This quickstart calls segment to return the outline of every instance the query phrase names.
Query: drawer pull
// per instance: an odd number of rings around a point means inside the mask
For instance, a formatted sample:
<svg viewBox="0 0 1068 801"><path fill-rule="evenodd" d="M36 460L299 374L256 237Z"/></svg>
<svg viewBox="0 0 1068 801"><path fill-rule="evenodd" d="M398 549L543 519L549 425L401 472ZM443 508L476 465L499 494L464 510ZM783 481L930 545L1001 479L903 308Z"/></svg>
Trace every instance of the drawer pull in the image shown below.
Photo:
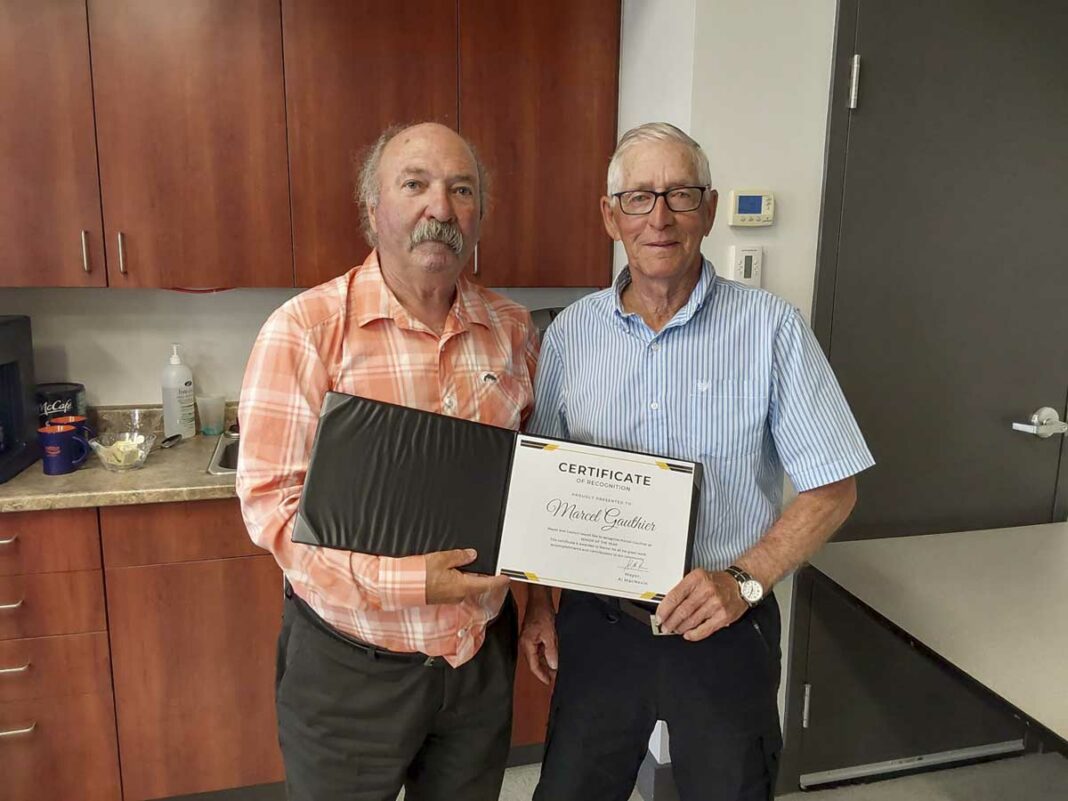
<svg viewBox="0 0 1068 801"><path fill-rule="evenodd" d="M19 534L15 534L6 538L0 539L0 546L12 545L17 541Z"/></svg>
<svg viewBox="0 0 1068 801"><path fill-rule="evenodd" d="M33 722L27 727L18 729L0 730L0 737L11 737L30 734L35 730L37 723Z"/></svg>
<svg viewBox="0 0 1068 801"><path fill-rule="evenodd" d="M27 661L24 665L18 667L0 668L0 675L7 675L20 674L28 671L31 665L31 661Z"/></svg>
<svg viewBox="0 0 1068 801"><path fill-rule="evenodd" d="M20 599L19 601L13 603L5 604L0 604L0 611L15 610L22 606L24 602L24 599Z"/></svg>

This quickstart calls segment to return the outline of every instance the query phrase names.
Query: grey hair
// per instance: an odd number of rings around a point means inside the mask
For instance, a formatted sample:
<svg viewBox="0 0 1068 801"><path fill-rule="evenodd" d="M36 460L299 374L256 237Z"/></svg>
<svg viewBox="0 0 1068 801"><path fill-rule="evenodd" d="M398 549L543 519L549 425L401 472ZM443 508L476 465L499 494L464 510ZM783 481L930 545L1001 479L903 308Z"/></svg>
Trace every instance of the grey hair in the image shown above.
<svg viewBox="0 0 1068 801"><path fill-rule="evenodd" d="M365 152L357 174L355 198L359 205L361 226L366 240L372 247L377 247L377 236L373 230L370 221L370 209L378 205L381 188L379 177L379 170L382 156L387 145L398 135L411 128L424 123L394 124L385 129L377 139ZM488 201L490 177L476 149L469 140L462 136L462 140L471 152L477 170L479 207L480 219L485 216Z"/></svg>
<svg viewBox="0 0 1068 801"><path fill-rule="evenodd" d="M623 172L622 160L625 153L635 145L648 142L674 142L685 146L690 153L699 185L711 185L711 174L708 158L699 144L680 129L670 123L662 122L653 122L640 125L629 130L621 137L609 163L607 177L607 192L609 196L622 190Z"/></svg>

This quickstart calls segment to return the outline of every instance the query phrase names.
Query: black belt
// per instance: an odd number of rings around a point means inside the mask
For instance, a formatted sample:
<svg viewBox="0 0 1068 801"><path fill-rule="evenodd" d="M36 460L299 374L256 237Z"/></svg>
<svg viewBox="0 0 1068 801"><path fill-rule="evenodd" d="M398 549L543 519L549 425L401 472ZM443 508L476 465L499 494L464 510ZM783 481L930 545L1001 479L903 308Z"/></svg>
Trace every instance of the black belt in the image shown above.
<svg viewBox="0 0 1068 801"><path fill-rule="evenodd" d="M293 602L296 609L305 620L325 634L365 653L369 658L413 664L421 663L429 667L444 660L443 656L434 657L421 652L396 652L367 643L346 634L329 625L301 598L294 591L287 579L285 585L285 597Z"/></svg>
<svg viewBox="0 0 1068 801"><path fill-rule="evenodd" d="M616 609L648 627L650 626L650 617L655 614L658 605L654 603L648 603L628 600L617 597L593 594L599 601L612 609Z"/></svg>

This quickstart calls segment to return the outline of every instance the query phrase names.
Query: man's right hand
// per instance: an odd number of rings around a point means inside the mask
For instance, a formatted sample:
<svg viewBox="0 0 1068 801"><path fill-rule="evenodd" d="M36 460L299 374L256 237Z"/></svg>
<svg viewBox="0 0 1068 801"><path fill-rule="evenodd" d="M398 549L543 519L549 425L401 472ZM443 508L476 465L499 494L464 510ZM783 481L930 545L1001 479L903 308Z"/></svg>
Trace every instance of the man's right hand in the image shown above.
<svg viewBox="0 0 1068 801"><path fill-rule="evenodd" d="M425 594L427 604L437 604L460 603L466 598L480 595L486 592L508 586L509 580L507 576L489 576L462 572L456 568L472 563L477 557L477 552L473 549L456 549L447 551L429 553L425 556L426 564Z"/></svg>
<svg viewBox="0 0 1068 801"><path fill-rule="evenodd" d="M558 663L558 647L555 623L555 614L549 590L538 587L530 587L523 625L519 643L521 652L525 655L531 671L541 682L547 685L551 683L556 674Z"/></svg>

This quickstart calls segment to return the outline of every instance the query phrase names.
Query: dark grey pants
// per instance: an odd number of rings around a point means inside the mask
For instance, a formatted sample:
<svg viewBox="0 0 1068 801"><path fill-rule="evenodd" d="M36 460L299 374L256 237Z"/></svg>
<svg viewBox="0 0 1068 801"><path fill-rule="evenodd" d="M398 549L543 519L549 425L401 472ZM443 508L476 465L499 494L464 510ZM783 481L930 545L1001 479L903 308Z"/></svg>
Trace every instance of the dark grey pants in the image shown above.
<svg viewBox="0 0 1068 801"><path fill-rule="evenodd" d="M488 630L486 641L474 659L455 669L439 658L429 665L417 657L402 659L387 653L374 656L323 629L322 621L292 598L286 600L279 643L276 693L280 743L286 771L287 792L291 801L393 801L403 785L407 801L497 801L510 744L513 682L516 656L516 616L510 595L501 614Z"/></svg>
<svg viewBox="0 0 1068 801"><path fill-rule="evenodd" d="M667 721L674 780L682 801L766 801L773 797L781 739L776 699L780 671L779 610L773 597L748 612L734 624L695 644L676 636L654 637L649 627L595 596L565 591L557 619L559 670L552 700L545 757L535 801L624 801L630 796L656 720Z"/></svg>

